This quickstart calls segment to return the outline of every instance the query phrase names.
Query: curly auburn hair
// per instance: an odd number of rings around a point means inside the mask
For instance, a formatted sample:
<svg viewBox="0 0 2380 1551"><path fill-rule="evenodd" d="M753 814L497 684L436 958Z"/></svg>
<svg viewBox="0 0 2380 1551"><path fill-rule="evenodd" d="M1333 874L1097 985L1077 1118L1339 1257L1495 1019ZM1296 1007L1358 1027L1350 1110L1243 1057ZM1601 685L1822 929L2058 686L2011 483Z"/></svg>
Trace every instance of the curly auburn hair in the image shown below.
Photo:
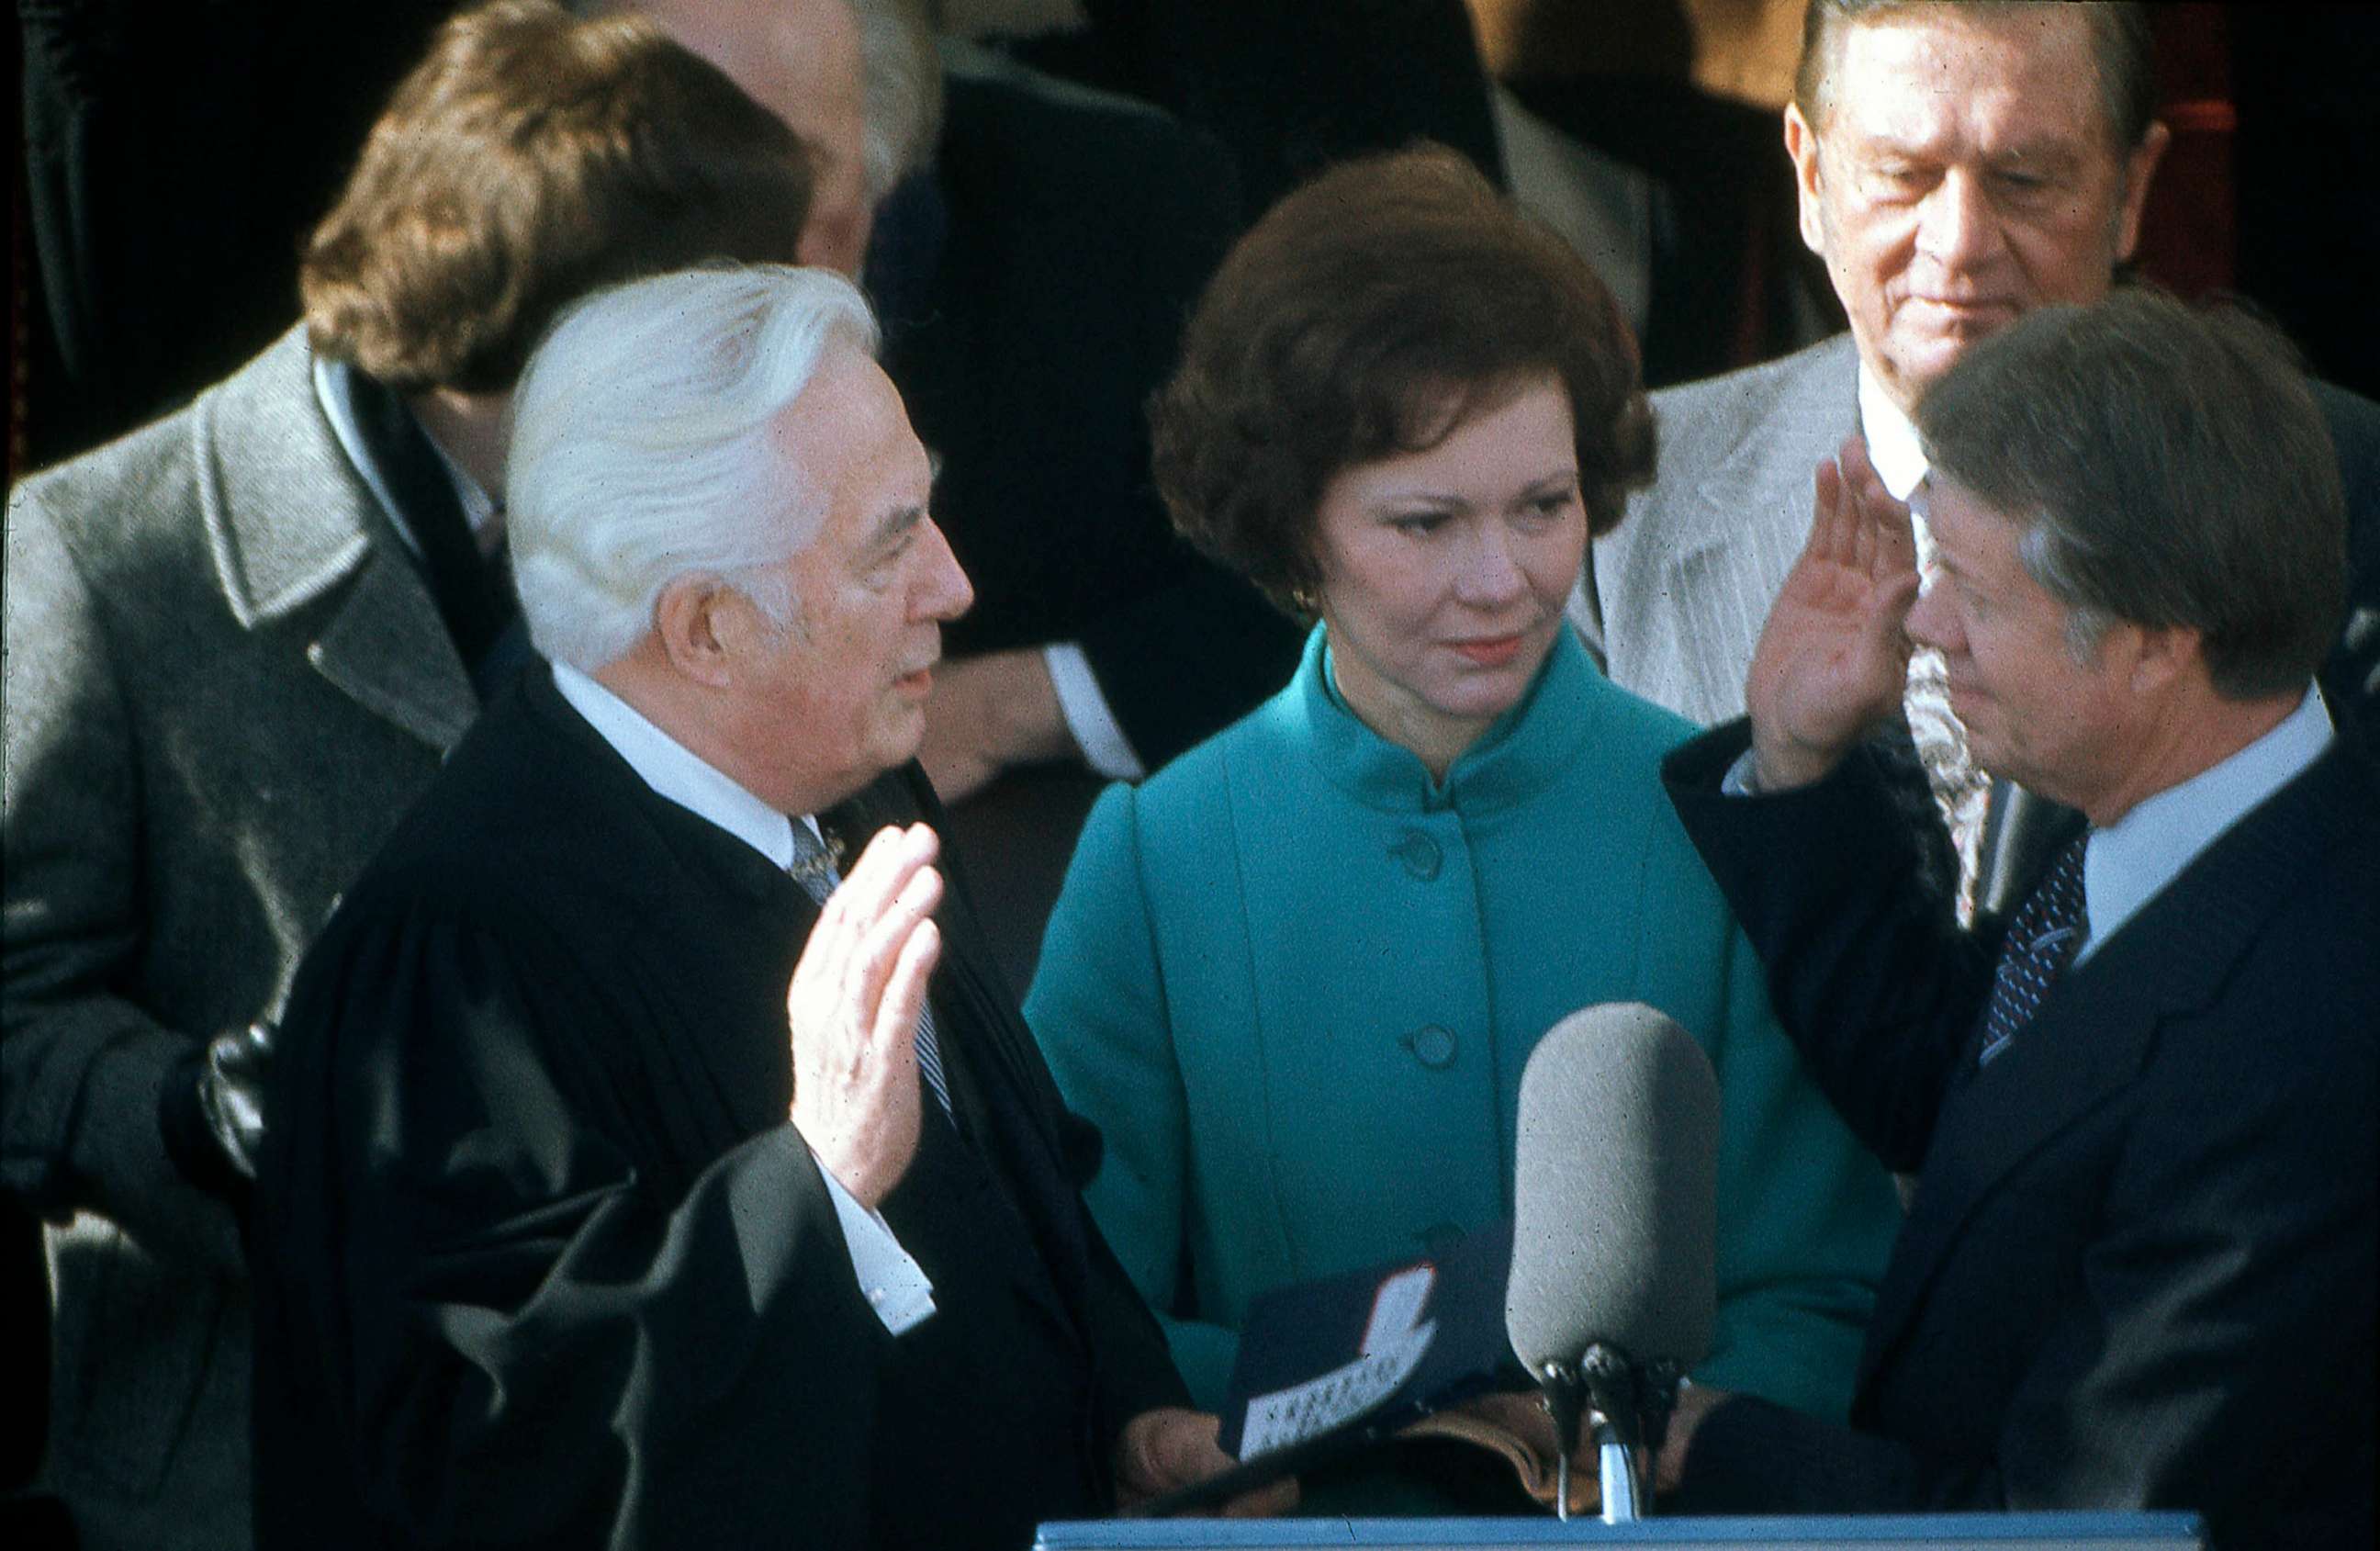
<svg viewBox="0 0 2380 1551"><path fill-rule="evenodd" d="M450 18L373 127L339 200L312 234L301 261L300 285L310 338L317 353L350 363L401 392L441 386L479 393L509 390L552 318L567 302L600 287L715 259L792 261L810 201L810 164L793 131L639 15L579 19L549 0L494 0Z"/></svg>
<svg viewBox="0 0 2380 1551"><path fill-rule="evenodd" d="M1176 376L1150 401L1154 478L1175 527L1201 551L1245 576L1284 612L1305 618L1319 581L1314 539L1318 506L1328 483L1346 468L1395 454L1427 450L1534 379L1553 374L1568 394L1590 535L1609 533L1621 519L1626 489L1650 475L1655 440L1634 342L1609 292L1574 248L1522 214L1454 151L1428 145L1343 163L1282 199L1229 253L1190 320Z"/></svg>

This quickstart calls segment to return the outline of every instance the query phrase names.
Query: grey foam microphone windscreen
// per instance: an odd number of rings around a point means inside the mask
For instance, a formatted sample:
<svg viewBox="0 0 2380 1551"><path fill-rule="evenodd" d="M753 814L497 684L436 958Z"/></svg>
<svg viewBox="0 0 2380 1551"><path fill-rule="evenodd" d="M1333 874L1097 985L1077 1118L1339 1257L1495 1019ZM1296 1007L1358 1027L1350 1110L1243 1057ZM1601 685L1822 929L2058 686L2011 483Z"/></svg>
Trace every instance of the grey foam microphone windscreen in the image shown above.
<svg viewBox="0 0 2380 1551"><path fill-rule="evenodd" d="M1505 1315L1512 1349L1533 1374L1548 1363L1574 1363L1595 1341L1615 1344L1638 1363L1668 1358L1690 1367L1708 1353L1715 1315L1715 1196L1721 1097L1702 1049L1674 1021L1650 1007L1633 1003L1596 1006L1566 1017L1535 1048L1523 1076L1516 1136L1515 1235Z"/></svg>

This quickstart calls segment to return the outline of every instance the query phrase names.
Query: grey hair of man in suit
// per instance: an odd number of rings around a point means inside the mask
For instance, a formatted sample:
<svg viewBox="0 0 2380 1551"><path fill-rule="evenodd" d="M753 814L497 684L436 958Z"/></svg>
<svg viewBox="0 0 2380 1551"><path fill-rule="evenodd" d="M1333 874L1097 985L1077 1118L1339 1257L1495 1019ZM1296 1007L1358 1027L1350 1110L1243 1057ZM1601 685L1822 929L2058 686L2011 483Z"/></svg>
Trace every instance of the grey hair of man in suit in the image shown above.
<svg viewBox="0 0 2380 1551"><path fill-rule="evenodd" d="M794 623L800 606L773 565L814 537L826 503L771 436L772 420L805 391L828 350L839 345L872 354L877 326L856 287L828 271L759 267L688 271L596 294L567 311L533 357L517 391L508 485L508 530L524 617L539 652L590 673L620 658L650 628L655 601L670 581L706 573L731 583L782 628ZM790 537L783 518L788 506L797 517Z"/></svg>
<svg viewBox="0 0 2380 1551"><path fill-rule="evenodd" d="M2125 288L2094 308L2044 308L1975 347L1923 400L1916 418L1934 470L2029 525L2017 551L2035 582L2070 609L2069 643L2084 661L2113 621L2196 630L2213 689L2232 700L2301 694L2336 639L2347 586L2343 492L2327 430L2289 343L2236 309L2194 309L2146 288Z"/></svg>
<svg viewBox="0 0 2380 1551"><path fill-rule="evenodd" d="M792 128L810 148L820 184L802 261L856 274L866 253L875 211L904 179L930 161L941 128L942 80L931 19L915 0L579 0L588 12L640 9L686 48L709 60Z"/></svg>
<svg viewBox="0 0 2380 1551"><path fill-rule="evenodd" d="M2098 73L2098 86L2113 144L2122 150L2136 147L2146 137L2155 115L2155 95L2151 30L2144 6L2124 0L2086 0L2070 7L2088 21ZM1941 0L1811 0L1804 12L1803 43L1794 83L1793 101L1812 125L1823 124L1836 84L1833 71L1845 29L1896 14L1918 11ZM1980 18L2010 18L2034 7L2028 0L1957 0L1961 10Z"/></svg>

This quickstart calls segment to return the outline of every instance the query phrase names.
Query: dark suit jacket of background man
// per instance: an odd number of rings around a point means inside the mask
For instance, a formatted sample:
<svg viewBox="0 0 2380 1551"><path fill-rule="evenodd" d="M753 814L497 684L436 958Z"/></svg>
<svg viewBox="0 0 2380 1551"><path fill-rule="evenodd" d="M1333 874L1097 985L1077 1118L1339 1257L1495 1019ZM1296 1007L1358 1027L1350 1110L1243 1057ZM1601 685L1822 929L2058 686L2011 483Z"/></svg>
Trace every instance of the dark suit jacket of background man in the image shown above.
<svg viewBox="0 0 2380 1551"><path fill-rule="evenodd" d="M1654 394L1661 455L1656 481L1632 497L1625 522L1594 546L1592 567L1604 658L1615 682L1707 726L1742 713L1744 674L1769 607L1809 532L1814 467L1860 428L1856 346L1848 332L1782 359ZM2367 746L2380 747L2380 406L2323 382L2311 386L2333 437L2348 503L2350 611L2344 636L2319 675L2336 721L2358 721Z"/></svg>
<svg viewBox="0 0 2380 1551"><path fill-rule="evenodd" d="M1998 944L1953 929L1947 906L1909 883L1907 833L1875 818L1876 771L1864 750L1816 786L1766 798L1722 797L1718 779L1747 742L1740 721L1677 750L1665 769L1680 814L1767 966L1780 1018L1852 1128L1894 1169L1922 1172L1865 1342L1850 1432L1750 1401L1732 1402L1708 1416L1689 1449L1687 1496L1704 1509L1775 1511L2155 1505L2200 1509L2220 1547L2370 1545L2374 1459L2375 1106L2380 1077L2380 775L2348 738L2235 825L2059 982L2004 1053L1977 1072L1973 1039Z"/></svg>
<svg viewBox="0 0 2380 1551"><path fill-rule="evenodd" d="M926 273L887 278L871 257L870 282L885 324L884 361L922 441L941 457L934 509L976 590L977 606L945 633L949 656L1078 640L1123 733L1149 769L1229 723L1289 680L1304 635L1244 582L1207 562L1173 534L1149 479L1146 400L1172 375L1188 313L1237 231L1236 192L1228 158L1211 139L1138 103L1067 84L963 45L945 44L946 125L930 182L943 207L918 219L917 188L896 193L880 224L877 245Z"/></svg>
<svg viewBox="0 0 2380 1551"><path fill-rule="evenodd" d="M248 1540L249 1286L229 1214L161 1158L159 1089L211 1036L275 1012L306 943L476 714L479 700L426 583L319 408L303 330L294 330L180 413L25 483L10 498L6 532L5 1021L0 1021L0 1182L49 1218L56 1317L48 1484L73 1508L87 1546L242 1546Z"/></svg>
<svg viewBox="0 0 2380 1551"><path fill-rule="evenodd" d="M785 1117L791 1091L784 989L817 909L795 881L737 839L654 794L538 673L490 709L336 915L298 979L271 1085L274 1111L253 1208L260 1325L257 1423L260 1545L417 1545L456 1533L484 1544L1023 1546L1036 1519L1098 1512L1115 1435L1133 1413L1184 1399L1160 1334L1084 1212L1075 1181L1090 1167L1005 986L985 972L965 880L953 877L932 1000L957 1114L956 1130L928 1095L920 1154L882 1210L934 1283L937 1314L894 1339L860 1292L821 1173ZM879 824L941 817L914 766L827 817L856 844Z"/></svg>

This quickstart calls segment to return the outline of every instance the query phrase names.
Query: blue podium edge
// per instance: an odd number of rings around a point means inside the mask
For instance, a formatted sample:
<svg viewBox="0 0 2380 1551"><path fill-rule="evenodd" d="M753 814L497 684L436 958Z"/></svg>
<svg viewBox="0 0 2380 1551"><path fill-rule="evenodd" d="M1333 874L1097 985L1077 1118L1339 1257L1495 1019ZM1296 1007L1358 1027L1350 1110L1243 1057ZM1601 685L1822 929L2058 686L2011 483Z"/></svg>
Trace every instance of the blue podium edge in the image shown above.
<svg viewBox="0 0 2380 1551"><path fill-rule="evenodd" d="M1920 1545L1940 1541L2020 1545L2053 1542L2166 1546L2203 1545L2203 1522L2191 1511L2085 1511L1734 1518L1660 1518L1611 1526L1598 1521L1516 1518L1417 1519L1140 1520L1046 1521L1037 1530L1036 1551L1154 1551L1178 1547L1312 1546L1524 1546L1613 1544L1694 1545L1718 1543L1800 1545Z"/></svg>

